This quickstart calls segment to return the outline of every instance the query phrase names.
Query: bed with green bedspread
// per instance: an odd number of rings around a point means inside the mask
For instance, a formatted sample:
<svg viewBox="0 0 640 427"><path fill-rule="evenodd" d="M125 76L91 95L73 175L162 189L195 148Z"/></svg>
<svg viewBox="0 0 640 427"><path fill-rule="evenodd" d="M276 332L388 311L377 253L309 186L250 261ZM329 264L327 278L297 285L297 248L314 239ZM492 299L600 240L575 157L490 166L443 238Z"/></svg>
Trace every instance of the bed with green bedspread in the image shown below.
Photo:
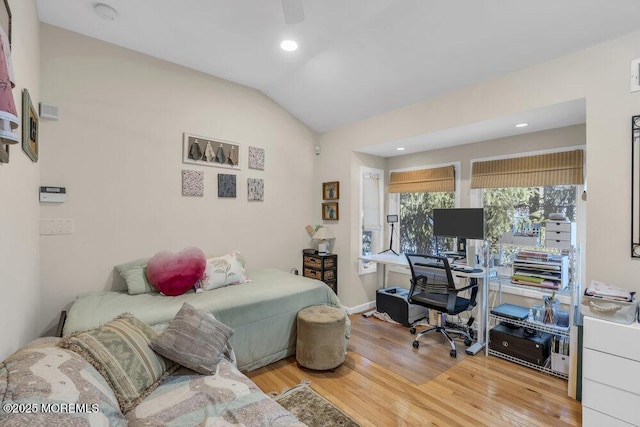
<svg viewBox="0 0 640 427"><path fill-rule="evenodd" d="M105 323L122 313L131 313L137 318L154 327L160 328L174 318L184 302L212 313L218 320L234 329L234 334L230 339L236 355L238 368L242 371L253 370L294 354L296 342L296 317L299 310L312 305L326 305L344 309L336 294L323 282L295 275L276 269L265 269L251 273L249 283L233 285L199 293L191 291L179 296L171 297L156 293L130 295L125 291L105 291L80 294L68 311L63 331L64 336L96 327ZM345 338L350 335L348 323Z"/></svg>

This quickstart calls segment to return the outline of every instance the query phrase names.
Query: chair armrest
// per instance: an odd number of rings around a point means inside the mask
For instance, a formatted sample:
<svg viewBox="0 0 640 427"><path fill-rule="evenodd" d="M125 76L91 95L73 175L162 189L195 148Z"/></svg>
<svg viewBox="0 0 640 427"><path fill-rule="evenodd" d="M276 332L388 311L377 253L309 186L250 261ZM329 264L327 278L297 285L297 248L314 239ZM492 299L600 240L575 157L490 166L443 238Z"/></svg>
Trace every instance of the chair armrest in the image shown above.
<svg viewBox="0 0 640 427"><path fill-rule="evenodd" d="M477 289L478 285L477 281L472 281L471 284L468 285L463 287L457 288L456 289L456 293L470 289L476 287Z"/></svg>
<svg viewBox="0 0 640 427"><path fill-rule="evenodd" d="M478 283L476 279L472 279L470 284L467 286L450 290L449 293L447 303L447 313L453 313L455 306L456 300L459 293L467 290L472 289L471 294L469 299L469 303L470 307L476 306L476 301L478 290Z"/></svg>

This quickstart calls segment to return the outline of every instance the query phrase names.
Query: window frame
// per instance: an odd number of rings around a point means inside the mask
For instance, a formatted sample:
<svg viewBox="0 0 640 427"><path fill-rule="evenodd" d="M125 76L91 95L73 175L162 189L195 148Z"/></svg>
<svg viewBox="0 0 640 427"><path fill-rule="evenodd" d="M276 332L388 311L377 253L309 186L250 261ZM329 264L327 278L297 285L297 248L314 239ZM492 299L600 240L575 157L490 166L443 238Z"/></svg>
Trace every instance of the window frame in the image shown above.
<svg viewBox="0 0 640 427"><path fill-rule="evenodd" d="M371 174L379 176L379 186L378 190L379 204L379 210L381 230L371 230L372 234L371 243L371 250L372 254L380 252L382 249L384 225L383 220L383 216L385 205L385 200L384 196L385 188L385 171L382 169L364 166L360 166L359 197L359 232L358 257L362 256L363 252L364 216L364 181L365 175ZM368 262L358 259L358 274L363 275L377 272L377 262Z"/></svg>
<svg viewBox="0 0 640 427"><path fill-rule="evenodd" d="M433 169L443 167L454 166L455 174L454 207L460 207L460 194L461 176L460 178L461 164L460 160L453 162L446 162L437 164L433 164L394 169L388 171L388 178L392 172L401 172L424 169ZM402 226L399 215L400 205L400 193L387 193L387 204L388 208L387 212L392 215L394 214L398 215L399 220L395 227L396 239L394 239L394 250L399 253L400 243L400 230ZM405 268L389 266L389 271L397 273L406 274L410 275L410 271ZM390 228L387 223L388 232L390 233ZM388 237L388 233L384 234Z"/></svg>
<svg viewBox="0 0 640 427"><path fill-rule="evenodd" d="M583 242L586 242L586 228L587 224L586 209L586 203L580 203L583 199L583 194L586 194L587 183L586 178L583 185L576 184L576 208L575 212L576 232L576 244L578 247L576 253L580 257L579 264L580 266L579 277L584 278L586 271L586 248ZM544 150L537 150L483 158L471 159L470 164L470 170L472 170L474 162L505 159L542 154L547 154L580 149L585 151L583 169L586 176L586 145L577 145ZM484 196L484 188L478 188L476 189L470 189L469 201L472 208L483 208ZM505 287L501 291L517 295L528 297L535 297L537 291L531 291L526 289L511 287ZM495 290L491 287L490 290Z"/></svg>

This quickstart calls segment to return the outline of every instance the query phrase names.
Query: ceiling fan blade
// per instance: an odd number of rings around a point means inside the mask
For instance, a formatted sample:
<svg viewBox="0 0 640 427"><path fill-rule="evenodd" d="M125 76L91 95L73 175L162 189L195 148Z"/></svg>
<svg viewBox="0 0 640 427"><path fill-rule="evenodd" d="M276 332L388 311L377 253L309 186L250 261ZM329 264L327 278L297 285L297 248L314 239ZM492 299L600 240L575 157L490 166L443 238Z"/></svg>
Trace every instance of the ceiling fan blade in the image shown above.
<svg viewBox="0 0 640 427"><path fill-rule="evenodd" d="M305 20L304 10L303 9L302 0L281 0L285 24L290 25L299 23Z"/></svg>

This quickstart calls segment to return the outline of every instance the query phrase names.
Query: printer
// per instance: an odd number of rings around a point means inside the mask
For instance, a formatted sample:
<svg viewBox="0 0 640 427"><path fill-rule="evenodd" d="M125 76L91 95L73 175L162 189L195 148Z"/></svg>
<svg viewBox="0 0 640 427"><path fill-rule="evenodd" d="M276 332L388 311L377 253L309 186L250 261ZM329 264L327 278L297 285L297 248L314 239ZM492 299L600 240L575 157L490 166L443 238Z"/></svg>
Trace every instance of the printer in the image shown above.
<svg viewBox="0 0 640 427"><path fill-rule="evenodd" d="M410 326L415 322L428 316L428 309L422 306L408 303L409 290L401 287L393 287L378 290L376 294L376 302L377 312L386 313L390 316L392 320L396 321L406 326Z"/></svg>

